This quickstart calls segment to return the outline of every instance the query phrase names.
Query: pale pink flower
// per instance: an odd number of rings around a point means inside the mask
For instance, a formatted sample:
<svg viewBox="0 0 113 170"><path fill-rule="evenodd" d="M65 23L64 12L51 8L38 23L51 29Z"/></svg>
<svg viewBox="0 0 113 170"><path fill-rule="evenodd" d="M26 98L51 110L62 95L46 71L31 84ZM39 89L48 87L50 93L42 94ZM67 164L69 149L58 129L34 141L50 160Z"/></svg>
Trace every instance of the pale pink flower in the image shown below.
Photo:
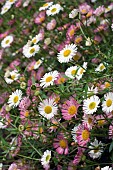
<svg viewBox="0 0 113 170"><path fill-rule="evenodd" d="M55 148L57 153L62 154L66 154L64 155L68 154L68 143L67 138L66 140L63 134L60 134L56 136L58 137L54 139L53 147Z"/></svg>
<svg viewBox="0 0 113 170"><path fill-rule="evenodd" d="M86 3L84 3L79 6L79 10L81 14L85 14L89 12L91 8L91 6L90 6Z"/></svg>
<svg viewBox="0 0 113 170"><path fill-rule="evenodd" d="M105 8L102 4L102 6L100 6L97 8L96 9L94 12L95 15L98 16L99 16L105 12Z"/></svg>
<svg viewBox="0 0 113 170"><path fill-rule="evenodd" d="M19 110L23 111L27 110L31 103L30 99L28 97L24 97L19 104Z"/></svg>
<svg viewBox="0 0 113 170"><path fill-rule="evenodd" d="M75 157L74 156L74 161L72 162L76 165L78 165L81 160L84 150L84 149L79 147L78 150L78 151Z"/></svg>
<svg viewBox="0 0 113 170"><path fill-rule="evenodd" d="M53 30L55 28L56 24L56 20L54 19L53 19L47 24L46 28L47 26L47 30Z"/></svg>
<svg viewBox="0 0 113 170"><path fill-rule="evenodd" d="M40 11L36 17L34 22L37 24L40 24L45 21L45 17L46 15L45 11L41 11L41 13Z"/></svg>
<svg viewBox="0 0 113 170"><path fill-rule="evenodd" d="M82 146L86 146L87 144L90 140L90 131L88 126L87 123L86 123L79 125L76 132L76 138L78 145Z"/></svg>
<svg viewBox="0 0 113 170"><path fill-rule="evenodd" d="M74 117L76 118L78 107L80 106L76 100L72 97L70 97L69 100L66 101L65 104L62 105L61 109L62 115L65 120L71 120L73 116Z"/></svg>

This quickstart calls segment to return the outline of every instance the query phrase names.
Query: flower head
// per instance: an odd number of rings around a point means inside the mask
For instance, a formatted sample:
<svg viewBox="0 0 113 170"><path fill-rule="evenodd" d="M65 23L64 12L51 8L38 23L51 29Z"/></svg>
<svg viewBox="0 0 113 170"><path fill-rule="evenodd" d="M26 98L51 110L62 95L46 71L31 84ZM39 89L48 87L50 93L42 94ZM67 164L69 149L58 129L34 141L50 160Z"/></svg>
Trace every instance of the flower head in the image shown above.
<svg viewBox="0 0 113 170"><path fill-rule="evenodd" d="M52 16L59 13L62 9L63 11L63 8L59 5L61 4L57 4L50 6L50 7L46 12L46 13L48 16L52 15Z"/></svg>
<svg viewBox="0 0 113 170"><path fill-rule="evenodd" d="M98 110L96 109L100 106L98 106L100 102L100 100L98 96L94 95L95 96L91 96L91 97L84 100L83 103L83 110L85 114L92 114Z"/></svg>
<svg viewBox="0 0 113 170"><path fill-rule="evenodd" d="M17 89L14 93L13 91L12 93L9 97L8 103L10 107L13 106L13 107L17 107L19 105L20 101L22 98L22 91Z"/></svg>
<svg viewBox="0 0 113 170"><path fill-rule="evenodd" d="M108 93L104 95L104 100L102 104L102 110L107 113L111 113L109 112L113 111L113 93L112 92L108 92Z"/></svg>
<svg viewBox="0 0 113 170"><path fill-rule="evenodd" d="M10 47L10 46L13 41L13 36L11 35L6 36L3 40L2 39L1 45L3 48Z"/></svg>
<svg viewBox="0 0 113 170"><path fill-rule="evenodd" d="M76 45L74 44L68 44L70 45L65 45L65 47L59 52L57 56L59 57L57 57L59 62L62 63L66 63L70 61L71 59L72 61L72 58L76 55L77 49Z"/></svg>
<svg viewBox="0 0 113 170"><path fill-rule="evenodd" d="M60 134L56 136L58 137L54 139L53 147L57 150L55 151L59 153L59 154L63 154L64 152L65 155L68 154L68 147L67 138L66 140L63 134Z"/></svg>
<svg viewBox="0 0 113 170"><path fill-rule="evenodd" d="M45 87L47 87L54 84L54 82L57 78L59 73L55 70L55 71L50 72L45 74L42 78L41 77L40 83L41 81L40 86L44 88Z"/></svg>
<svg viewBox="0 0 113 170"><path fill-rule="evenodd" d="M95 138L94 142L90 143L90 144L89 148L92 149L88 152L91 158L95 159L101 156L101 155L103 151L103 144L101 142L97 142L99 141Z"/></svg>
<svg viewBox="0 0 113 170"><path fill-rule="evenodd" d="M41 160L41 163L45 169L47 166L48 166L51 158L51 151L47 150L43 153Z"/></svg>
<svg viewBox="0 0 113 170"><path fill-rule="evenodd" d="M40 114L46 118L49 119L53 118L55 114L56 116L57 112L57 105L55 101L53 100L55 99L46 99L44 100L39 104L38 109Z"/></svg>
<svg viewBox="0 0 113 170"><path fill-rule="evenodd" d="M62 105L62 109L61 109L63 117L65 120L71 120L71 118L75 116L76 118L78 107L80 106L77 101L73 98L71 97L70 99L65 102L66 103Z"/></svg>

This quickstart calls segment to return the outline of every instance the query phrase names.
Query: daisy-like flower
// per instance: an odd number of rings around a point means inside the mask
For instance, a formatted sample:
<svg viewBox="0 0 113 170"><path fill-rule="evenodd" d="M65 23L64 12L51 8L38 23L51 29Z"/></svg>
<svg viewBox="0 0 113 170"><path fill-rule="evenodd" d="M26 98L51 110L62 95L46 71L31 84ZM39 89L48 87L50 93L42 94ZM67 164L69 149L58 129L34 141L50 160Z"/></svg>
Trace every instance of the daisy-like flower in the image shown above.
<svg viewBox="0 0 113 170"><path fill-rule="evenodd" d="M89 129L92 129L94 122L94 116L91 114L84 114L82 121L84 123L82 124L87 123Z"/></svg>
<svg viewBox="0 0 113 170"><path fill-rule="evenodd" d="M95 159L101 156L101 155L103 151L103 145L100 140L100 142L97 142L99 141L95 138L94 142L90 143L89 149L92 149L88 152L90 157L94 159Z"/></svg>
<svg viewBox="0 0 113 170"><path fill-rule="evenodd" d="M65 102L66 103L62 105L62 109L61 109L63 117L65 120L71 120L71 118L75 116L76 118L78 107L80 106L76 100L72 97L70 99Z"/></svg>
<svg viewBox="0 0 113 170"><path fill-rule="evenodd" d="M63 8L59 5L61 4L54 4L56 5L52 5L46 12L46 13L48 16L52 15L52 16L59 13L62 9L63 11Z"/></svg>
<svg viewBox="0 0 113 170"><path fill-rule="evenodd" d="M77 142L76 136L77 138L76 133L77 129L78 130L79 125L76 126L75 125L71 132L73 140L76 142Z"/></svg>
<svg viewBox="0 0 113 170"><path fill-rule="evenodd" d="M60 51L57 56L59 57L57 57L59 62L62 63L66 63L70 61L71 59L72 61L72 58L76 55L77 51L77 46L74 44L70 44L68 45L67 45L63 48L64 49Z"/></svg>
<svg viewBox="0 0 113 170"><path fill-rule="evenodd" d="M49 99L51 98L47 99L46 99L41 102L38 107L39 113L46 118L49 119L53 118L55 114L56 115L57 114L57 110L58 108L56 102L55 103L54 99Z"/></svg>
<svg viewBox="0 0 113 170"><path fill-rule="evenodd" d="M1 15L2 15L8 11L11 7L11 4L6 3L2 8L1 11Z"/></svg>
<svg viewBox="0 0 113 170"><path fill-rule="evenodd" d="M67 155L68 153L68 143L67 138L66 140L63 134L60 134L56 136L58 137L54 139L53 147L55 148L57 153L62 154L63 154Z"/></svg>
<svg viewBox="0 0 113 170"><path fill-rule="evenodd" d="M13 37L14 36L11 35L7 36L2 40L1 45L3 48L10 47L10 46L13 41Z"/></svg>
<svg viewBox="0 0 113 170"><path fill-rule="evenodd" d="M11 5L15 3L17 0L7 0L7 2L6 3Z"/></svg>
<svg viewBox="0 0 113 170"><path fill-rule="evenodd" d="M59 72L55 70L55 71L50 72L45 74L42 78L41 77L40 83L41 81L40 86L44 88L54 84L54 82L57 78L59 73L57 73Z"/></svg>
<svg viewBox="0 0 113 170"><path fill-rule="evenodd" d="M46 3L41 7L40 6L39 11L45 10L53 4L53 2L50 2Z"/></svg>
<svg viewBox="0 0 113 170"><path fill-rule="evenodd" d="M33 45L32 47L28 45L25 45L23 48L23 53L25 56L25 57L29 58L33 56L35 56L36 52L37 54L40 48L39 45Z"/></svg>
<svg viewBox="0 0 113 170"><path fill-rule="evenodd" d="M42 64L42 60L38 59L40 60L36 61L36 63L34 65L34 69L38 69L41 64Z"/></svg>
<svg viewBox="0 0 113 170"><path fill-rule="evenodd" d="M98 64L100 65L95 69L95 71L100 72L101 72L106 69L105 65L102 63Z"/></svg>
<svg viewBox="0 0 113 170"><path fill-rule="evenodd" d="M87 144L90 140L90 131L87 124L83 124L79 125L77 130L76 133L76 137L77 143L81 146L86 146Z"/></svg>
<svg viewBox="0 0 113 170"><path fill-rule="evenodd" d="M41 34L39 32L39 34L32 38L32 40L31 40L33 44L37 44L41 39Z"/></svg>
<svg viewBox="0 0 113 170"><path fill-rule="evenodd" d="M102 104L102 108L103 112L110 113L112 110L113 112L113 92L110 92L104 95L104 99L105 99Z"/></svg>
<svg viewBox="0 0 113 170"><path fill-rule="evenodd" d="M77 9L73 9L69 14L69 18L73 18L72 19L76 17L78 14L79 10Z"/></svg>
<svg viewBox="0 0 113 170"><path fill-rule="evenodd" d="M65 71L65 75L70 78L73 79L74 79L77 72L78 67L76 66L72 66L70 67Z"/></svg>
<svg viewBox="0 0 113 170"><path fill-rule="evenodd" d="M47 150L46 150L42 156L41 160L41 164L42 164L44 168L48 166L51 158L51 151Z"/></svg>
<svg viewBox="0 0 113 170"><path fill-rule="evenodd" d="M13 91L12 93L9 97L8 103L11 108L13 105L13 108L18 106L22 98L22 91L17 89L14 93Z"/></svg>
<svg viewBox="0 0 113 170"><path fill-rule="evenodd" d="M102 168L100 169L102 170L112 170L112 167L106 166Z"/></svg>
<svg viewBox="0 0 113 170"><path fill-rule="evenodd" d="M96 109L100 106L98 106L100 102L100 100L98 96L94 95L95 96L91 96L91 97L84 100L83 103L83 110L85 114L92 114L98 110Z"/></svg>
<svg viewBox="0 0 113 170"><path fill-rule="evenodd" d="M105 13L106 13L110 12L113 8L113 3L112 3L106 8L105 9Z"/></svg>
<svg viewBox="0 0 113 170"><path fill-rule="evenodd" d="M77 80L80 80L82 77L84 73L85 71L86 73L87 66L87 62L84 62L83 65L83 67L80 67L77 72L76 76Z"/></svg>
<svg viewBox="0 0 113 170"><path fill-rule="evenodd" d="M14 70L10 72L8 71L5 73L4 78L8 85L9 84L10 84L14 81L18 79L20 75L17 70Z"/></svg>

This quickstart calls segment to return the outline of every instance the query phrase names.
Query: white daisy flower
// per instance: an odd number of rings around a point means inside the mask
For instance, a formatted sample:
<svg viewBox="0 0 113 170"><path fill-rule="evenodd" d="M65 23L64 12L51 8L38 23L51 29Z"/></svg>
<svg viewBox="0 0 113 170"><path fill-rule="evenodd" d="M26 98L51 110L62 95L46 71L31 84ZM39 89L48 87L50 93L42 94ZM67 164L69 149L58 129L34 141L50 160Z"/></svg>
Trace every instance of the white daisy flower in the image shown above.
<svg viewBox="0 0 113 170"><path fill-rule="evenodd" d="M53 118L55 114L56 115L57 114L57 110L58 108L56 102L55 103L54 99L46 99L42 101L39 105L38 109L40 114L46 118L49 119Z"/></svg>
<svg viewBox="0 0 113 170"><path fill-rule="evenodd" d="M83 67L80 67L77 72L76 76L77 80L80 80L82 77L84 72L86 72L87 66L87 62L84 62L83 65Z"/></svg>
<svg viewBox="0 0 113 170"><path fill-rule="evenodd" d="M7 3L2 7L1 11L1 15L2 15L8 11L11 7L11 4L7 4Z"/></svg>
<svg viewBox="0 0 113 170"><path fill-rule="evenodd" d="M77 138L76 132L78 129L79 125L77 125L75 126L74 127L71 132L73 140L76 142L77 142L76 136Z"/></svg>
<svg viewBox="0 0 113 170"><path fill-rule="evenodd" d="M7 2L6 3L11 5L15 3L17 0L7 0Z"/></svg>
<svg viewBox="0 0 113 170"><path fill-rule="evenodd" d="M38 59L40 60L36 61L36 63L34 65L34 69L38 69L41 64L42 64L42 60Z"/></svg>
<svg viewBox="0 0 113 170"><path fill-rule="evenodd" d="M95 71L100 72L101 72L106 69L105 65L102 63L98 64L100 65L95 69Z"/></svg>
<svg viewBox="0 0 113 170"><path fill-rule="evenodd" d="M10 84L14 81L18 79L20 75L17 70L12 70L14 71L9 72L11 71L7 71L4 76L4 78L8 85L9 84Z"/></svg>
<svg viewBox="0 0 113 170"><path fill-rule="evenodd" d="M83 110L85 114L92 114L98 110L96 109L100 106L98 106L100 102L100 100L98 96L94 95L95 96L91 96L91 97L84 100L83 101Z"/></svg>
<svg viewBox="0 0 113 170"><path fill-rule="evenodd" d="M101 155L103 151L103 145L100 140L100 142L98 142L98 141L95 137L94 143L93 141L89 147L91 150L88 152L90 157L94 159L95 159L101 156Z"/></svg>
<svg viewBox="0 0 113 170"><path fill-rule="evenodd" d="M53 2L50 2L46 3L41 7L40 6L39 11L45 10L53 4Z"/></svg>
<svg viewBox="0 0 113 170"><path fill-rule="evenodd" d="M63 48L64 49L60 51L57 56L59 57L57 57L59 62L62 63L66 63L70 61L71 59L72 61L72 58L76 55L77 51L77 46L74 44L70 44L68 45L67 45Z"/></svg>
<svg viewBox="0 0 113 170"><path fill-rule="evenodd" d="M111 4L106 8L105 9L105 13L106 13L110 12L113 8L113 4Z"/></svg>
<svg viewBox="0 0 113 170"><path fill-rule="evenodd" d="M6 36L3 40L2 39L1 45L3 48L10 47L10 46L13 41L13 36L11 35Z"/></svg>
<svg viewBox="0 0 113 170"><path fill-rule="evenodd" d="M32 38L32 40L31 40L33 44L37 44L40 40L41 38L41 34L39 32L39 34Z"/></svg>
<svg viewBox="0 0 113 170"><path fill-rule="evenodd" d="M48 16L52 15L52 16L59 13L62 9L63 11L63 8L59 5L61 4L54 4L56 5L52 5L46 12L46 13Z"/></svg>
<svg viewBox="0 0 113 170"><path fill-rule="evenodd" d="M45 87L47 87L54 84L54 80L56 80L58 76L59 72L58 74L58 70L57 72L56 70L45 74L41 79L40 82L41 82L40 86L42 87L43 85L43 89Z"/></svg>
<svg viewBox="0 0 113 170"><path fill-rule="evenodd" d="M102 168L100 169L102 170L112 170L112 167L106 166Z"/></svg>
<svg viewBox="0 0 113 170"><path fill-rule="evenodd" d="M41 164L44 166L42 167L46 167L49 163L51 158L51 151L47 150L46 150L43 155L41 159Z"/></svg>
<svg viewBox="0 0 113 170"><path fill-rule="evenodd" d="M13 91L12 93L9 97L8 103L11 108L13 105L13 108L18 106L20 102L20 101L22 98L22 91L17 89L14 93Z"/></svg>
<svg viewBox="0 0 113 170"><path fill-rule="evenodd" d="M69 14L69 18L75 18L78 14L79 10L77 9L73 9Z"/></svg>
<svg viewBox="0 0 113 170"><path fill-rule="evenodd" d="M30 45L30 47L27 45L26 44L23 48L23 53L25 56L25 57L29 58L33 56L35 56L36 52L37 54L40 49L39 45L34 45L31 47Z"/></svg>
<svg viewBox="0 0 113 170"><path fill-rule="evenodd" d="M72 66L70 67L65 71L65 75L70 78L74 79L77 72L78 67L76 66Z"/></svg>
<svg viewBox="0 0 113 170"><path fill-rule="evenodd" d="M104 95L104 99L105 99L102 104L102 108L103 112L109 113L109 112L113 111L113 93L111 92L108 93Z"/></svg>

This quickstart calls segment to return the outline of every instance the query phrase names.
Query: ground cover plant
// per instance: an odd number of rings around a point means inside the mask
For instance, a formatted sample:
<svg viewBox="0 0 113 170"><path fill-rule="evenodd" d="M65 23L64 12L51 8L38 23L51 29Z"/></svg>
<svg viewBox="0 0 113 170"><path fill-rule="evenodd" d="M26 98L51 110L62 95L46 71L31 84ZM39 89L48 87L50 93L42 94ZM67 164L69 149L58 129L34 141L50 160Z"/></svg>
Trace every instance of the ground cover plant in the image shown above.
<svg viewBox="0 0 113 170"><path fill-rule="evenodd" d="M0 0L0 91L0 169L3 170L92 170L112 170L113 166L113 1L99 0L56 0L52 1L46 0Z"/></svg>

